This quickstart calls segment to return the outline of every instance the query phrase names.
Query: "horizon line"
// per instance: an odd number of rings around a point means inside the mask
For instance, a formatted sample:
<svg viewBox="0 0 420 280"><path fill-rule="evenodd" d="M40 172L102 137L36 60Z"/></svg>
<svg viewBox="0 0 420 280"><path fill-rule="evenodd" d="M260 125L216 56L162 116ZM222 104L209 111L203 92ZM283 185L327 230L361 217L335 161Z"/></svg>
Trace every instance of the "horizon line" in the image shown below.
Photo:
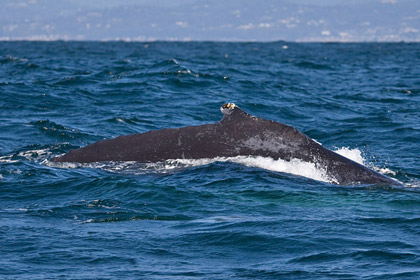
<svg viewBox="0 0 420 280"><path fill-rule="evenodd" d="M253 40L227 39L205 40L181 39L151 39L139 40L127 38L99 39L74 39L52 38L5 38L0 37L0 42L99 42L103 43L110 42L138 43L170 42L187 43L212 42L219 43L277 43L281 42L288 43L420 43L420 39L412 40L345 40L294 40L296 41L280 39L276 40Z"/></svg>

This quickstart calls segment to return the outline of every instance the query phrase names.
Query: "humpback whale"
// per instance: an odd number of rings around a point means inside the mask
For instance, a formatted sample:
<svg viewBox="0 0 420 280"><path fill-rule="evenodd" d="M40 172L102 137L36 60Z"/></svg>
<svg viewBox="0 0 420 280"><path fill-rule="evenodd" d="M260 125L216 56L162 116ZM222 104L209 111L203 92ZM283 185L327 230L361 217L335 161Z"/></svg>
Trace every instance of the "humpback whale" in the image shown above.
<svg viewBox="0 0 420 280"><path fill-rule="evenodd" d="M97 142L82 148L73 150L61 156L52 158L52 162L73 162L84 163L110 161L134 161L146 163L164 161L170 159L191 159L244 156L259 156L288 161L295 159L313 163L318 168L325 171L335 184L347 185L364 184L376 184L397 185L397 182L366 167L334 152L326 148L293 127L277 122L256 117L247 113L232 103L227 103L220 108L223 114L222 120L216 123L197 126L150 131L145 133L122 136Z"/></svg>

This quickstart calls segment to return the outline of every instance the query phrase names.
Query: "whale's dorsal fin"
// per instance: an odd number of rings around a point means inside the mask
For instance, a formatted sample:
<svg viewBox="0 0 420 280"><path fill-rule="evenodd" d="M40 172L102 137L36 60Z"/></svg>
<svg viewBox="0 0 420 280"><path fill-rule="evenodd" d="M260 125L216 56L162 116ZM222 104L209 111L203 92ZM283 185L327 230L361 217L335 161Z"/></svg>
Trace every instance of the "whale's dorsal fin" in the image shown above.
<svg viewBox="0 0 420 280"><path fill-rule="evenodd" d="M242 119L247 119L251 117L253 117L252 116L241 109L233 103L225 103L220 109L223 114L223 118L222 118L221 122L225 122L234 120L235 121L239 121Z"/></svg>
<svg viewBox="0 0 420 280"><path fill-rule="evenodd" d="M228 115L232 114L236 107L237 108L239 109L239 107L238 107L233 103L227 103L223 105L222 105L220 109L224 116L227 115Z"/></svg>

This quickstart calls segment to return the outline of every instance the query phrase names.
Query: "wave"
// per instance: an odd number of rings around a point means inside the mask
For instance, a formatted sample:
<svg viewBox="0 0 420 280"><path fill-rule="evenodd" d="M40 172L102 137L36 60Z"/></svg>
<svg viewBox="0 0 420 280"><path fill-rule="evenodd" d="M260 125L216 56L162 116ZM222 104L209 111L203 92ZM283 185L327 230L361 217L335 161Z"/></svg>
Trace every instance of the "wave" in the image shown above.
<svg viewBox="0 0 420 280"><path fill-rule="evenodd" d="M306 69L324 70L334 70L334 69L331 65L327 64L316 63L308 61L303 61L301 62L295 63L295 66Z"/></svg>

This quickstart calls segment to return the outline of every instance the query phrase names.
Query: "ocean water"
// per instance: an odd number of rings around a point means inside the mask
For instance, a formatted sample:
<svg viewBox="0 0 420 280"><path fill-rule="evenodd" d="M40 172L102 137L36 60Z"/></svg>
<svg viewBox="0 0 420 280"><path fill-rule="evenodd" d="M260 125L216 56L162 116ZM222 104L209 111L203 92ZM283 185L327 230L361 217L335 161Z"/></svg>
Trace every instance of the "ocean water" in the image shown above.
<svg viewBox="0 0 420 280"><path fill-rule="evenodd" d="M0 255L0 279L410 279L420 278L420 43L309 44L281 42L267 43L163 42L141 43L105 42L0 42ZM291 125L328 147L401 182L403 186L336 186L321 176L318 171L306 163L247 157L173 161L151 164L123 163L71 164L57 165L48 161L53 157L102 139L152 130L210 123L221 120L220 105L231 101L251 114Z"/></svg>

